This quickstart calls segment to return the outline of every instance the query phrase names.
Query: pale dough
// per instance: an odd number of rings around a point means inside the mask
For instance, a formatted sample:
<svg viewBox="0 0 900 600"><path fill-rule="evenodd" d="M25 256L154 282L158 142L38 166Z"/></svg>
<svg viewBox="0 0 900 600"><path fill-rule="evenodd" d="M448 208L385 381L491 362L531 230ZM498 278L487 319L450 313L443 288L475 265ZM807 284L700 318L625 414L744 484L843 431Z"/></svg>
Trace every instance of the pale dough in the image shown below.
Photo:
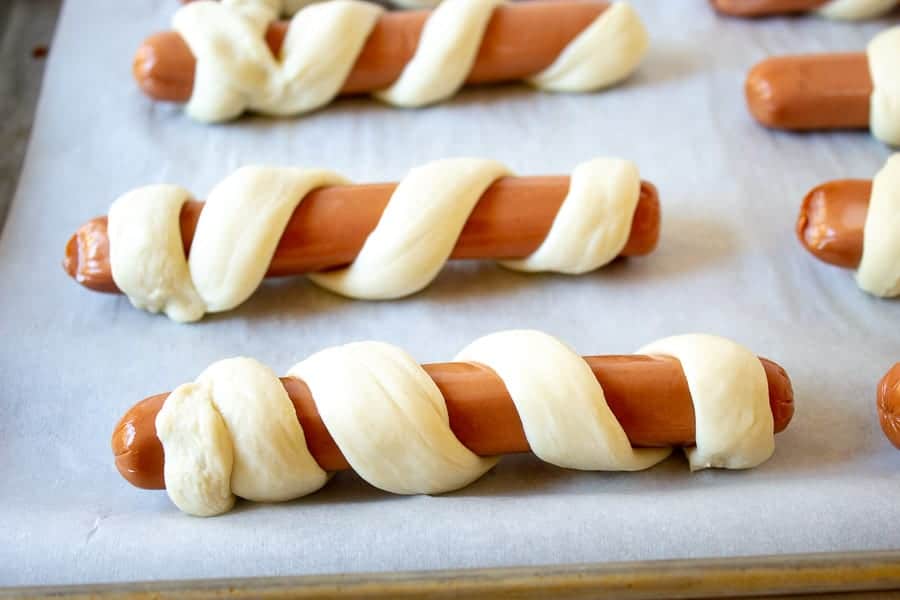
<svg viewBox="0 0 900 600"><path fill-rule="evenodd" d="M561 467L586 470L631 471L646 469L666 458L671 449L633 449L621 426L606 403L603 389L582 357L559 340L542 332L530 330L514 330L497 333L480 338L461 351L453 360L482 364L492 369L504 383L515 405L532 452L542 460Z"/></svg>
<svg viewBox="0 0 900 600"><path fill-rule="evenodd" d="M877 35L870 43L867 50L870 71L874 86L870 102L870 127L874 136L886 144L893 146L900 146L900 25L887 30Z"/></svg>
<svg viewBox="0 0 900 600"><path fill-rule="evenodd" d="M310 111L329 103L338 93L383 9L377 5L355 0L333 0L308 6L293 17L278 58L273 57L264 39L266 27L271 20L258 17L272 14L265 10L249 11L215 1L206 0L190 3L177 11L172 27L182 35L196 58L195 78L192 95L187 108L188 114L197 120L215 122L235 118L246 110L275 115L290 115Z"/></svg>
<svg viewBox="0 0 900 600"><path fill-rule="evenodd" d="M435 161L411 170L400 182L375 228L366 240L355 261L348 268L307 275L311 280L323 287L349 297L368 299L391 299L410 295L425 287L434 279L449 257L462 229L472 210L487 187L496 180L508 174L507 169L496 161L472 158L459 158Z"/></svg>
<svg viewBox="0 0 900 600"><path fill-rule="evenodd" d="M177 186L165 185L153 185L134 190L117 199L109 209L107 229L110 249L109 257L112 275L117 286L129 299L135 307L155 313L162 311L171 319L181 322L199 320L205 312L205 307L192 282L185 257L179 222L179 215L183 204L189 197L189 192Z"/></svg>
<svg viewBox="0 0 900 600"><path fill-rule="evenodd" d="M523 271L551 271L572 274L584 274L607 264L619 255L628 240L634 215L640 196L641 180L637 166L633 162L617 159L599 158L578 165L572 172L569 191L555 218L548 235L537 250L526 259L500 262L507 268Z"/></svg>
<svg viewBox="0 0 900 600"><path fill-rule="evenodd" d="M155 312L162 310L175 321L195 321L205 313L230 310L245 301L261 283L289 218L305 196L314 188L347 183L338 175L329 171L290 168L243 167L221 182L211 191L198 222L187 263L184 256L177 215L189 193L175 186L152 186L130 192L115 202L110 212L110 255L114 280L135 306ZM349 267L308 275L315 283L344 296L367 299L394 299L414 293L431 283L447 260L468 217L487 187L509 172L501 163L477 157L438 160L412 170L398 185L374 230L367 238L356 260ZM520 261L502 261L503 266L518 270L580 274L599 268L616 257L627 241L640 193L640 176L634 163L618 159L595 159L575 167L567 195L543 244L531 255Z"/></svg>
<svg viewBox="0 0 900 600"><path fill-rule="evenodd" d="M205 313L229 310L241 303L258 287L264 276L285 226L297 205L313 188L346 183L340 176L326 171L285 168L243 167L225 179L211 191L197 224L189 259L185 259L179 225L179 212L189 193L175 186L150 186L129 192L114 202L109 213L110 258L113 280L135 306L155 313L163 309L171 319L182 322L199 320Z"/></svg>
<svg viewBox="0 0 900 600"><path fill-rule="evenodd" d="M575 38L549 67L528 81L540 89L561 92L577 92L594 91L619 83L635 70L644 57L649 46L649 38L640 18L630 5L622 2L616 2Z"/></svg>
<svg viewBox="0 0 900 600"><path fill-rule="evenodd" d="M327 476L309 452L289 397L274 372L252 359L238 358L213 363L194 383L182 385L168 396L155 422L165 455L165 482L170 497L182 511L203 516L225 513L233 505L235 496L258 501L284 501L312 493L325 484ZM465 487L495 465L498 459L478 457L461 443L450 428L446 402L429 374L400 348L377 342L359 342L320 351L291 368L288 373L305 381L328 432L352 468L371 485L398 494L436 494ZM518 411L530 447L540 459L562 467L589 470L635 471L648 468L669 456L670 449L634 449L606 402L603 390L584 359L556 338L537 331L521 330L491 334L472 343L455 358L490 367L504 383ZM774 428L765 372L756 356L730 340L704 335L687 335L660 340L642 349L640 353L673 356L681 361L695 405L697 448L687 450L691 468L749 468L764 462L774 451Z"/></svg>
<svg viewBox="0 0 900 600"><path fill-rule="evenodd" d="M863 255L857 274L858 285L864 290L877 296L886 297L900 296L900 154L894 154L874 179L864 230Z"/></svg>
<svg viewBox="0 0 900 600"><path fill-rule="evenodd" d="M732 341L711 335L692 334L666 338L650 344L638 350L638 354L658 355L674 357L681 362L693 400L695 413L696 447L685 449L692 471L712 467L738 469L752 468L767 460L774 451L774 419L770 406L766 373L760 361L753 353Z"/></svg>
<svg viewBox="0 0 900 600"><path fill-rule="evenodd" d="M303 8L311 4L328 0L238 0L247 3L263 3L271 7L276 14L287 16L291 16ZM441 0L387 0L393 5L409 9L425 9L432 8L441 2Z"/></svg>
<svg viewBox="0 0 900 600"><path fill-rule="evenodd" d="M405 67L399 78L389 87L374 94L377 98L398 106L419 107L441 101L455 94L463 84L473 64L485 30L494 10L504 0L448 0L433 12L426 22L413 58Z"/></svg>
<svg viewBox="0 0 900 600"><path fill-rule="evenodd" d="M248 357L218 361L205 370L195 382L180 386L169 395L156 419L157 434L164 448L165 462L164 474L168 495L181 510L199 516L217 515L230 509L236 496L255 501L274 502L292 499L317 491L327 480L327 475L312 458L291 401L279 379L269 368Z"/></svg>
<svg viewBox="0 0 900 600"><path fill-rule="evenodd" d="M307 194L315 188L346 183L343 178L329 171L291 168L243 167L216 185L210 193L199 219L192 244L189 261L191 277L197 290L205 303L207 312L219 312L229 310L240 304L254 292L263 279L282 234L293 212Z"/></svg>
<svg viewBox="0 0 900 600"><path fill-rule="evenodd" d="M276 115L291 115L311 111L331 101L337 95L383 9L377 5L357 0L337 0L305 6L293 16L279 57L272 57L264 38L267 25L281 14L303 3L287 5L274 0L203 0L186 5L177 11L173 23L197 59L193 92L187 108L189 115L201 121L214 122L232 119L247 110ZM415 108L443 100L454 94L465 82L494 9L503 0L446 0L435 9L427 21L415 53L396 82L374 94L385 102ZM648 45L646 31L631 6L620 2L613 4L571 42L549 67L529 80L534 86L551 91L590 92L611 85L628 76L644 57Z"/></svg>
<svg viewBox="0 0 900 600"><path fill-rule="evenodd" d="M316 407L326 427L351 466L364 479L378 488L397 494L436 494L464 487L481 476L496 463L496 459L480 458L462 445L450 428L446 403L437 386L417 362L401 349L380 342L357 342L320 351L290 369L288 374L304 380L316 401Z"/></svg>
<svg viewBox="0 0 900 600"><path fill-rule="evenodd" d="M885 14L898 5L898 0L831 0L818 10L819 14L832 19L845 20L859 20L875 18Z"/></svg>

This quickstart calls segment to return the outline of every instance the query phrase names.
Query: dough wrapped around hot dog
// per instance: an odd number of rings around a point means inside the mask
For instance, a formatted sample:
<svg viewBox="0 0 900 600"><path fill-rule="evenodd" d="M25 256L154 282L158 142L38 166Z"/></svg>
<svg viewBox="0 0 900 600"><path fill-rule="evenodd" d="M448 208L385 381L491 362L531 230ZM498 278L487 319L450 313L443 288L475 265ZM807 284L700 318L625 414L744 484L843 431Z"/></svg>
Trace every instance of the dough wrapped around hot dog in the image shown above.
<svg viewBox="0 0 900 600"><path fill-rule="evenodd" d="M794 14L813 13L831 19L852 21L876 18L887 14L898 5L898 0L709 0L715 9L724 14L746 17L759 17Z"/></svg>
<svg viewBox="0 0 900 600"><path fill-rule="evenodd" d="M237 497L260 501L284 501L311 493L326 483L330 471L349 466L370 483L389 492L408 494L447 492L470 484L496 463L497 455L529 449L541 459L567 469L632 471L648 468L668 456L670 448L634 448L630 436L659 447L684 441L692 469L755 467L774 452L774 433L786 426L793 412L791 382L779 366L759 358L734 342L710 335L686 335L660 340L638 351L645 356L583 358L558 339L534 330L516 330L481 337L459 353L452 364L419 366L402 349L380 342L361 342L326 349L295 365L281 381L270 369L250 358L235 358L215 363L194 382L138 404L118 425L112 441L118 468L130 481L153 488L161 470L169 496L186 513L208 516L228 511Z"/></svg>
<svg viewBox="0 0 900 600"><path fill-rule="evenodd" d="M819 259L838 266L857 269L857 282L862 289L876 296L893 297L900 295L900 154L894 154L886 163L873 180L845 180L829 182L813 189L805 198L798 218L796 232L802 244Z"/></svg>
<svg viewBox="0 0 900 600"><path fill-rule="evenodd" d="M610 4L596 0L504 4L501 0L447 0L432 11L385 14L381 6L357 0L339 0L309 5L295 14L288 25L275 21L280 13L275 6L243 0L194 1L178 10L173 22L175 31L151 36L135 55L134 73L142 89L157 99L187 102L187 112L198 120L214 122L232 119L247 110L274 115L294 115L317 109L343 93L370 93L393 106L418 107L448 99L464 84L524 80L543 90L567 92L588 92L614 85L629 75L641 61L648 47L647 35L636 13L625 3Z"/></svg>
<svg viewBox="0 0 900 600"><path fill-rule="evenodd" d="M398 185L352 186L333 172L290 168L244 167L215 186L204 206L189 205L189 192L176 186L156 185L134 190L115 201L106 221L91 221L67 244L66 270L92 289L125 292L134 305L184 322L200 319L205 313L229 310L246 301L266 275L307 274L315 283L344 296L367 299L390 299L409 295L430 284L448 258L495 258L512 270L583 274L603 266L618 256L646 254L657 244L660 217L655 188L642 182L635 164L619 159L595 159L576 166L571 177L513 178L502 164L487 159L463 158L436 161L412 170Z"/></svg>
<svg viewBox="0 0 900 600"><path fill-rule="evenodd" d="M745 93L750 113L763 125L774 128L801 131L812 130L869 128L877 139L891 146L900 146L900 25L878 34L869 44L866 53L823 54L773 57L759 63L751 70L746 80Z"/></svg>

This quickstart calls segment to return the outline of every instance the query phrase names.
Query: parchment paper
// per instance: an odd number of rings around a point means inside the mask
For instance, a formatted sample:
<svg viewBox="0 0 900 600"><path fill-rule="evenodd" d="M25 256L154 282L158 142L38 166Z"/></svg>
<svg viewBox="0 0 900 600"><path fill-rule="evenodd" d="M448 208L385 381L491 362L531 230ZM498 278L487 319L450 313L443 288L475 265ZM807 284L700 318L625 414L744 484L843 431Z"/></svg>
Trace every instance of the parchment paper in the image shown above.
<svg viewBox="0 0 900 600"><path fill-rule="evenodd" d="M809 18L744 22L717 18L703 0L633 0L653 35L653 49L638 75L621 88L597 95L548 95L518 85L466 91L447 104L423 110L397 110L366 99L342 101L312 116L288 120L252 118L221 127L191 123L178 108L152 103L137 90L130 77L130 55L147 34L168 27L175 1L68 0L63 10L24 171L0 245L0 585L463 567L900 548L900 455L879 432L874 403L876 381L900 356L900 302L872 299L858 290L850 273L817 263L799 247L792 227L803 193L825 179L872 176L890 153L864 132L796 135L764 131L747 115L741 88L747 68L770 53L858 50L889 21L857 26ZM535 327L561 337L585 354L625 353L664 335L696 331L727 335L788 368L796 388L797 413L771 461L753 471L690 473L682 456L638 474L578 473L547 466L528 456L509 457L474 486L439 497L399 497L374 490L351 473L340 473L324 490L303 500L277 505L244 503L223 518L197 519L179 513L163 492L137 491L120 478L113 465L108 439L116 421L135 401L192 379L214 360L240 354L254 356L281 372L316 349L353 340L378 339L401 345L423 362L446 360L469 341L494 330ZM267 284L240 309L186 327L136 310L122 297L94 294L73 283L59 267L66 239L83 221L104 213L114 197L136 186L157 182L182 183L202 198L216 181L246 162L331 167L360 182L394 180L422 161L455 155L481 155L505 161L520 174L562 174L590 156L617 155L633 159L662 192L664 229L659 251L649 258L622 261L584 278L518 275L488 263L453 264L425 291L405 301L369 303L338 298L300 278Z"/></svg>

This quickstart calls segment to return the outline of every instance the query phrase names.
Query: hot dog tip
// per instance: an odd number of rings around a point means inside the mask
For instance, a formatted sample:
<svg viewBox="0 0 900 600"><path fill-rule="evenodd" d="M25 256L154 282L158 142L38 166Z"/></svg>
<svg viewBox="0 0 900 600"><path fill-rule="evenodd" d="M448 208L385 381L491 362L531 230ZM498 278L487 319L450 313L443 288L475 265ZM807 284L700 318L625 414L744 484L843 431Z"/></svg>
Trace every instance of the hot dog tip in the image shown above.
<svg viewBox="0 0 900 600"><path fill-rule="evenodd" d="M808 193L802 204L796 226L796 233L801 243L815 256L824 262L846 268L856 269L856 281L861 289L876 297L891 298L900 297L900 238L897 234L900 212L900 154L893 154L872 180L851 179L832 181L818 186Z"/></svg>
<svg viewBox="0 0 900 600"><path fill-rule="evenodd" d="M884 376L879 383L877 395L877 406L881 428L893 445L900 450L900 363L896 363Z"/></svg>
<svg viewBox="0 0 900 600"><path fill-rule="evenodd" d="M180 35L173 31L166 31L156 33L146 38L135 53L132 65L132 74L137 84L144 93L155 100L184 103L190 99L190 91L193 85L195 60L189 48Z"/></svg>
<svg viewBox="0 0 900 600"><path fill-rule="evenodd" d="M718 12L729 16L750 17L761 17L806 12L812 11L821 7L828 0L710 0L710 4Z"/></svg>
<svg viewBox="0 0 900 600"><path fill-rule="evenodd" d="M72 278L77 280L79 257L77 234L73 234L66 243L64 257L62 261L62 265L65 272Z"/></svg>
<svg viewBox="0 0 900 600"><path fill-rule="evenodd" d="M795 410L793 385L788 373L780 364L765 358L759 357L766 372L769 389L770 404L774 419L774 432L779 433L785 430L792 420Z"/></svg>
<svg viewBox="0 0 900 600"><path fill-rule="evenodd" d="M829 264L848 269L858 268L861 259L863 246L863 233L868 203L872 185L870 180L835 180L818 185L808 192L802 202L798 215L795 230L798 239L807 251L820 260Z"/></svg>
<svg viewBox="0 0 900 600"><path fill-rule="evenodd" d="M770 128L777 128L782 127L784 123L790 122L790 102L781 88L776 84L777 80L772 74L779 69L778 58L771 58L763 61L754 66L749 73L745 82L745 96L747 104L752 116L761 124Z"/></svg>

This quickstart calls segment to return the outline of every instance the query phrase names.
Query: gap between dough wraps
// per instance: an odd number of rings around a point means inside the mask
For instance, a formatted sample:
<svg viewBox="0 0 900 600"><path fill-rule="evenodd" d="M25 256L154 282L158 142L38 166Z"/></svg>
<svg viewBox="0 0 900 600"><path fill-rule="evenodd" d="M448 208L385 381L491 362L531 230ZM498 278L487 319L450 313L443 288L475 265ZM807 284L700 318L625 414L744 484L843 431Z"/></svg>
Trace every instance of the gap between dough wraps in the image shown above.
<svg viewBox="0 0 900 600"><path fill-rule="evenodd" d="M828 18L839 20L862 20L876 18L886 14L900 4L897 0L832 0L816 11L820 14Z"/></svg>
<svg viewBox="0 0 900 600"><path fill-rule="evenodd" d="M108 216L111 271L116 284L137 308L164 313L179 322L198 321L205 313L231 310L246 300L261 283L289 219L304 197L315 188L348 183L340 176L329 171L293 168L243 167L213 188L198 221L188 259L184 255L179 222L180 209L191 194L182 188L169 185L147 186L127 193L113 203ZM429 285L447 261L468 218L484 191L496 180L510 174L500 162L477 158L454 158L435 161L411 170L400 182L373 231L369 235L355 260L346 268L307 275L313 282L343 296L365 299L392 299L410 295ZM634 163L618 159L598 158L578 165L572 172L569 190L545 239L533 254L521 260L499 262L509 269L532 272L547 271L575 274L591 272L615 259L627 242L640 194L640 175Z"/></svg>
<svg viewBox="0 0 900 600"><path fill-rule="evenodd" d="M329 104L338 93L384 8L361 0L333 0L304 7L293 16L279 56L274 58L265 41L266 26L278 17L283 7L276 1L225 0L192 2L177 11L172 27L181 34L196 58L194 89L187 107L188 114L199 121L218 122L233 119L248 110L271 115L297 115ZM446 0L433 11L424 28L415 53L396 82L373 95L396 106L419 107L449 99L464 84L476 56L488 21L500 0ZM620 82L636 68L647 51L648 39L640 19L629 5L618 1L602 13L562 51L551 65L528 81L538 88L551 91L584 92L597 90Z"/></svg>
<svg viewBox="0 0 900 600"><path fill-rule="evenodd" d="M321 488L329 478L311 456L288 394L272 370L251 358L232 358L212 364L195 382L182 385L170 393L157 417L155 426L165 454L164 478L169 497L185 513L208 517L229 511L237 497L260 502L284 501L304 496ZM496 464L498 458L476 456L457 439L450 427L446 404L436 384L416 361L401 349L385 343L365 341L324 349L292 367L287 374L306 381L326 428L355 472L373 486L397 494L435 494L456 490L473 482ZM512 330L484 336L463 349L453 360L477 363L491 368L505 384L522 422L530 448L542 460L561 467L584 470L635 471L649 468L668 457L670 449L634 449L608 406L602 388L581 356L555 337L533 330ZM697 446L686 450L692 470L714 467L741 469L760 465L774 453L774 426L765 371L755 355L735 342L714 336L693 334L662 339L638 351L680 359L695 405Z"/></svg>
<svg viewBox="0 0 900 600"><path fill-rule="evenodd" d="M864 230L863 243L863 253L857 274L858 285L864 290L874 295L882 297L891 297L900 296L900 154L893 154L874 179Z"/></svg>

